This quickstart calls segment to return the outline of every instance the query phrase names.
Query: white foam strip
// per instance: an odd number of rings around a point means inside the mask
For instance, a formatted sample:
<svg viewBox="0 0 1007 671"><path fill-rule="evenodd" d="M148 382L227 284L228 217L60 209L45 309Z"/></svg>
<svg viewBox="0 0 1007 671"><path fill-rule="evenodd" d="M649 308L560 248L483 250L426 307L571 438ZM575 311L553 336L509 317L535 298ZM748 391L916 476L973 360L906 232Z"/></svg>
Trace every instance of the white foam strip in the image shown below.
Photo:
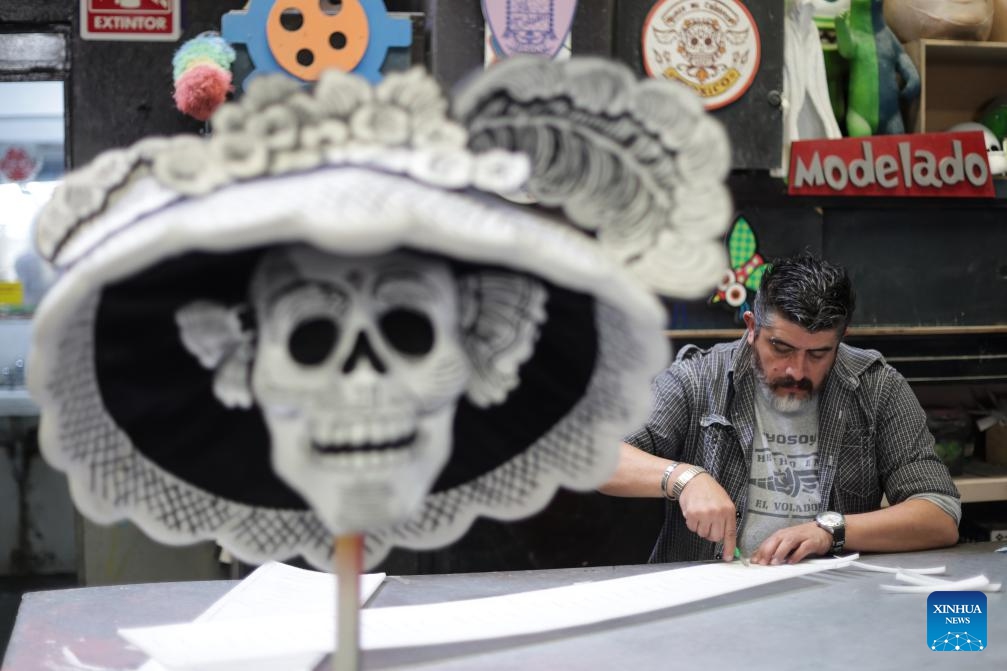
<svg viewBox="0 0 1007 671"><path fill-rule="evenodd" d="M684 568L512 594L451 602L364 609L361 613L361 649L400 648L475 641L545 632L587 625L664 609L769 583L849 565L845 558L820 562L775 566L743 566L737 562L714 562ZM267 668L294 671L312 669L322 654L331 650L334 642L333 622L316 616L271 618L269 617L121 629L121 635L166 667L177 671L190 670Z"/></svg>
<svg viewBox="0 0 1007 671"><path fill-rule="evenodd" d="M904 582L910 584L921 585L944 584L955 581L907 572L900 572L895 574L895 579L900 582Z"/></svg>
<svg viewBox="0 0 1007 671"><path fill-rule="evenodd" d="M998 592L1003 586L999 583L990 583L987 577L982 575L958 581L907 585L879 585L882 591L897 593L909 593L913 594L928 593L935 591L969 591Z"/></svg>
<svg viewBox="0 0 1007 671"><path fill-rule="evenodd" d="M919 575L937 575L946 573L946 566L940 566L924 568L914 568L894 567L880 566L856 561L851 564L851 568L859 569L861 570L896 574L901 572L906 573L911 573Z"/></svg>

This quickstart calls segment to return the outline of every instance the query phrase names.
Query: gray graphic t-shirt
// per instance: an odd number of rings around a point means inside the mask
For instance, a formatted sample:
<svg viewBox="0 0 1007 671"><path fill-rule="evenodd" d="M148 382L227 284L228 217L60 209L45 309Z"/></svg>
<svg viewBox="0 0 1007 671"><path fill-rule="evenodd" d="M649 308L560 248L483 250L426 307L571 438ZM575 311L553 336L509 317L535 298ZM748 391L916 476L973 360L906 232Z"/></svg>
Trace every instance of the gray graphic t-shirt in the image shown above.
<svg viewBox="0 0 1007 671"><path fill-rule="evenodd" d="M757 391L755 395L756 433L754 439L747 508L738 542L742 552L747 556L751 555L766 538L779 529L813 520L819 509L820 499L818 472L818 404L812 401L794 413L782 413L774 410L763 393Z"/></svg>

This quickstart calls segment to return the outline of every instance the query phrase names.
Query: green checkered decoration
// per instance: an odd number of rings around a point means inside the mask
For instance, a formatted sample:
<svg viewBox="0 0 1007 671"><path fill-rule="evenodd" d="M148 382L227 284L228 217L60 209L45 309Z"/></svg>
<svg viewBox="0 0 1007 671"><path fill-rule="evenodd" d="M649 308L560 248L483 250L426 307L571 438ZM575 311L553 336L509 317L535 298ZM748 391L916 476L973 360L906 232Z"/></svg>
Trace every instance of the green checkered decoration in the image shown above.
<svg viewBox="0 0 1007 671"><path fill-rule="evenodd" d="M731 269L726 270L716 292L710 299L710 304L724 302L732 308L738 308L738 318L748 309L749 291L756 292L760 286L763 275L768 267L758 250L758 242L754 231L745 217L739 215L735 221L727 240Z"/></svg>

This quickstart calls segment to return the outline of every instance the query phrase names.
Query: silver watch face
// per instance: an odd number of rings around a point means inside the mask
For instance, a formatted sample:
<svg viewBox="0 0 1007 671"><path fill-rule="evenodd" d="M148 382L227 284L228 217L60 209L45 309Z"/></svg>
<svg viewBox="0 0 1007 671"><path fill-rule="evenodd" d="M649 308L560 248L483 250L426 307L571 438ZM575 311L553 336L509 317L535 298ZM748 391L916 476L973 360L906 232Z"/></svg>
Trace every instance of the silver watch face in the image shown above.
<svg viewBox="0 0 1007 671"><path fill-rule="evenodd" d="M817 515L816 520L818 523L831 528L835 528L843 526L844 520L843 516L837 512L827 511Z"/></svg>

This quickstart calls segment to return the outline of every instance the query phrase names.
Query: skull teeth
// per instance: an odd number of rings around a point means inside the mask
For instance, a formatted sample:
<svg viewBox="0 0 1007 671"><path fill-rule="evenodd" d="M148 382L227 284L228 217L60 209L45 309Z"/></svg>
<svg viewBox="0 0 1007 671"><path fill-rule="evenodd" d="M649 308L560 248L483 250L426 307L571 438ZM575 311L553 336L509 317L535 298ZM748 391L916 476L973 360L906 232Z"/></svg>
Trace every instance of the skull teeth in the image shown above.
<svg viewBox="0 0 1007 671"><path fill-rule="evenodd" d="M413 432L396 439L385 441L372 440L358 443L323 443L315 441L311 445L315 452L329 458L335 458L341 462L346 461L346 465L351 467L362 468L389 466L395 464L408 457L410 449L414 447L417 439L417 433ZM356 432L350 432L351 436L363 435Z"/></svg>
<svg viewBox="0 0 1007 671"><path fill-rule="evenodd" d="M396 441L385 443L369 443L362 445L328 444L313 443L311 448L331 466L337 465L341 468L358 470L397 467L402 466L409 458L417 436L413 434Z"/></svg>
<svg viewBox="0 0 1007 671"><path fill-rule="evenodd" d="M322 446L337 446L346 451L355 450L378 450L404 446L412 443L416 437L416 422L407 418L391 419L382 417L368 421L352 423L340 421L316 426L311 435L315 444Z"/></svg>
<svg viewBox="0 0 1007 671"><path fill-rule="evenodd" d="M322 444L316 442L313 444L316 450L326 453L347 453L381 451L392 451L411 447L416 438L416 434L414 433L402 438L387 442L376 443L348 444Z"/></svg>

